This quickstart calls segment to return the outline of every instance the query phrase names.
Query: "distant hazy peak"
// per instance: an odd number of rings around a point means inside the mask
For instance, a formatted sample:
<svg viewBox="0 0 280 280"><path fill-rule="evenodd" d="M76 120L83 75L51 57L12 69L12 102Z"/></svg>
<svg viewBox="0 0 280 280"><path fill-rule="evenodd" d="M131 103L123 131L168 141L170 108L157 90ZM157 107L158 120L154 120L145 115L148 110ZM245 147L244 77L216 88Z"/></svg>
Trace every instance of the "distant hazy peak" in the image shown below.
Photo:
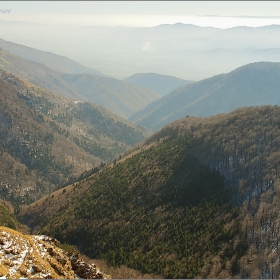
<svg viewBox="0 0 280 280"><path fill-rule="evenodd" d="M0 38L0 47L12 53L32 61L37 62L43 64L48 67L59 72L73 74L87 73L94 74L100 76L108 76L95 70L85 66L67 57L52 53L53 52L44 51L29 47L24 45L18 44L12 42L6 41Z"/></svg>
<svg viewBox="0 0 280 280"><path fill-rule="evenodd" d="M158 93L162 96L166 95L167 94L177 88L183 85L190 83L193 81L185 80L176 77L154 73L137 73L133 75L124 79L123 81L131 83L135 85L136 85L148 88Z"/></svg>

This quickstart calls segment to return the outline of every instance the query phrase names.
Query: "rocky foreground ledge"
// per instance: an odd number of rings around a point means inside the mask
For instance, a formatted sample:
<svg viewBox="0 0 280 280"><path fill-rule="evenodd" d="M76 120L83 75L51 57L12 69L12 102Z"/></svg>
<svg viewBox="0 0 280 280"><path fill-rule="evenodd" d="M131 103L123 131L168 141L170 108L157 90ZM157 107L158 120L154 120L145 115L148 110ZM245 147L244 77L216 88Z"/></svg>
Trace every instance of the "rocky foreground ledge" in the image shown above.
<svg viewBox="0 0 280 280"><path fill-rule="evenodd" d="M60 244L58 240L44 235L25 235L12 229L0 226L0 278L3 279L7 278L18 279L28 278L41 279L60 279L64 278L71 279L79 278L88 279L103 279L110 278L110 276L104 274L97 270L94 264L91 265L78 258L78 254L66 252L59 248Z"/></svg>

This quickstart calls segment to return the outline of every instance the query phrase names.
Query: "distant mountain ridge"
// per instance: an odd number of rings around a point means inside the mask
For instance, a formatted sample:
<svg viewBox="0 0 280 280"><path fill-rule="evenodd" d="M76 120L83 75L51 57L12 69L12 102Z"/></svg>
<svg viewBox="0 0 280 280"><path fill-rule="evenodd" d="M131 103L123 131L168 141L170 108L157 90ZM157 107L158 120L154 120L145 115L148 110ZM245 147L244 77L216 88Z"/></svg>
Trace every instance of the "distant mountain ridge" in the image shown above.
<svg viewBox="0 0 280 280"><path fill-rule="evenodd" d="M123 118L127 118L137 111L143 108L151 102L161 97L159 94L148 89L130 84L110 77L103 77L87 73L83 74L70 74L58 72L42 64L20 57L2 49L0 52L0 67L5 70L13 73L13 74L38 86L55 92L60 95L73 100L92 102L97 105L100 105Z"/></svg>
<svg viewBox="0 0 280 280"><path fill-rule="evenodd" d="M140 86L148 88L158 93L162 96L163 96L169 93L175 89L186 84L192 83L194 81L190 81L181 79L171 76L166 75L162 75L155 73L138 73L124 79L122 80L139 86Z"/></svg>
<svg viewBox="0 0 280 280"><path fill-rule="evenodd" d="M129 118L134 121L154 131L175 120L187 116L207 117L221 113L227 113L238 108L247 106L270 105L280 105L280 99L279 91L280 85L280 63L268 62L257 62L242 66L226 74L222 74L190 84L184 86L175 90L169 94L156 101L153 102Z"/></svg>
<svg viewBox="0 0 280 280"><path fill-rule="evenodd" d="M123 79L136 73L163 73L183 79L198 81L221 73L227 73L242 65L258 61L271 61L276 62L280 61L280 52L279 25L274 25L258 27L248 27L242 26L224 29L209 27L201 27L189 24L178 23L161 25L153 27L119 27L91 26L67 28L59 26L54 30L52 26L32 24L22 22L2 21L0 27L1 38L38 49L45 49L54 53L58 53L98 70L111 76ZM25 36L30 32L33 36Z"/></svg>
<svg viewBox="0 0 280 280"><path fill-rule="evenodd" d="M67 73L72 74L77 74L88 73L100 76L108 76L95 70L85 66L66 57L62 56L49 52L42 51L22 45L14 43L0 39L0 47L14 54L27 59L33 61L43 64L50 68L59 72Z"/></svg>

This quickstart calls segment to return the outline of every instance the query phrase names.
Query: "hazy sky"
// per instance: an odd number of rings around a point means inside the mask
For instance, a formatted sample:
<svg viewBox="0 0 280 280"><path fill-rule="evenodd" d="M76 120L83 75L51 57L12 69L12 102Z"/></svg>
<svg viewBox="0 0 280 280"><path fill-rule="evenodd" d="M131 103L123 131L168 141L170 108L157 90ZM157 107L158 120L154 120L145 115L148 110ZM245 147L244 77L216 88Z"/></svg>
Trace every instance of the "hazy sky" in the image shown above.
<svg viewBox="0 0 280 280"><path fill-rule="evenodd" d="M88 25L119 26L153 26L166 23L171 24L178 22L187 23L203 26L212 26L222 28L244 25L249 26L259 26L275 24L280 24L280 1L0 1L0 20L15 21L24 21L34 23Z"/></svg>

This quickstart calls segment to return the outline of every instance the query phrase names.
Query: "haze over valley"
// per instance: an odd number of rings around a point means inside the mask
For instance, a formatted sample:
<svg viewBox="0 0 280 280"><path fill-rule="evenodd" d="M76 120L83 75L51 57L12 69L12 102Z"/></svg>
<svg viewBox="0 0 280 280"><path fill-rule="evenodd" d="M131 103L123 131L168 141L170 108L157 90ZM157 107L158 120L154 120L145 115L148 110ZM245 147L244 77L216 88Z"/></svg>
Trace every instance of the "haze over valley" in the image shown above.
<svg viewBox="0 0 280 280"><path fill-rule="evenodd" d="M279 50L280 46L279 31L279 26L275 25L254 28L244 26L224 29L209 27L202 27L189 24L165 24L153 27L105 27L93 26L68 28L64 26L57 26L54 33L54 26L11 22L5 22L0 25L1 39L28 46L40 50L55 53L72 59L88 67L115 78L124 79L136 73L145 73L149 72L173 76L186 80L201 80L222 73L231 71L242 65L258 61L270 61L275 62L279 61ZM28 32L38 39L32 41L24 34ZM13 34L8 30L16 30ZM45 36L39 36L43 32Z"/></svg>
<svg viewBox="0 0 280 280"><path fill-rule="evenodd" d="M97 2L59 2L25 3L4 1L0 13L0 279L40 278L57 279L127 279L254 278L280 278L280 205L279 157L280 153L280 24L280 4L276 2L205 2L201 1Z"/></svg>

